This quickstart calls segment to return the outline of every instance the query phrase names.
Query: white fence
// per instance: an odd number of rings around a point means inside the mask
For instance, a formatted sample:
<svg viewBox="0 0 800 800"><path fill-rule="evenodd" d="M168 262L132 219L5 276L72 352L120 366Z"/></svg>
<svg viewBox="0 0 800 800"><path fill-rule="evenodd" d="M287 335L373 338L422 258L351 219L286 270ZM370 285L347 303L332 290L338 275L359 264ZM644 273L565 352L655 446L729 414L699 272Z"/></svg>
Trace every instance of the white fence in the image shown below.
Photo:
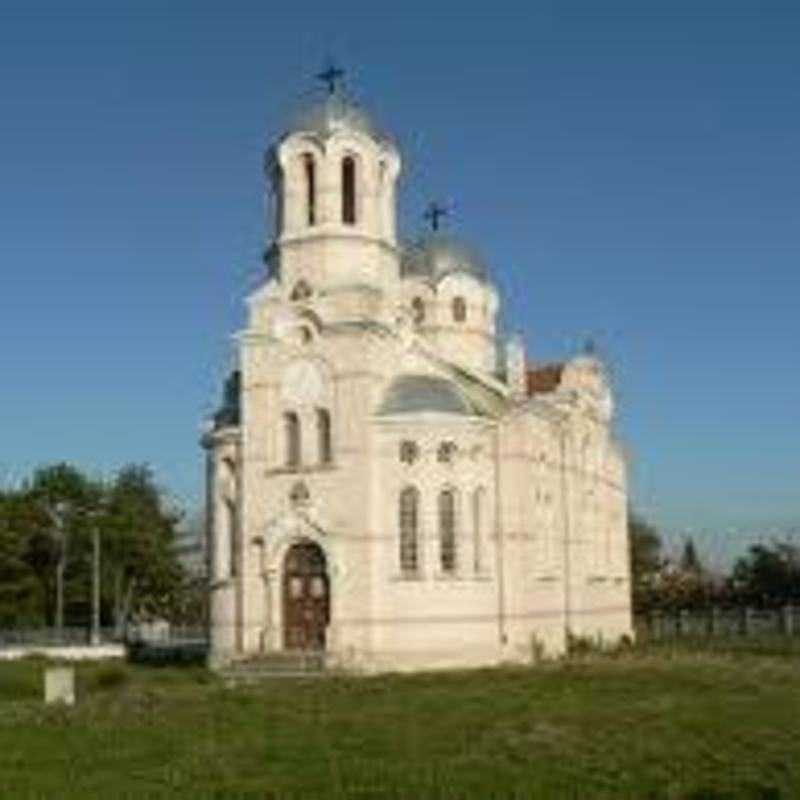
<svg viewBox="0 0 800 800"><path fill-rule="evenodd" d="M785 606L773 609L759 609L747 607L735 608L713 608L672 611L655 611L637 616L637 628L654 642L679 638L696 638L700 637L719 638L773 636L800 636L800 606Z"/></svg>

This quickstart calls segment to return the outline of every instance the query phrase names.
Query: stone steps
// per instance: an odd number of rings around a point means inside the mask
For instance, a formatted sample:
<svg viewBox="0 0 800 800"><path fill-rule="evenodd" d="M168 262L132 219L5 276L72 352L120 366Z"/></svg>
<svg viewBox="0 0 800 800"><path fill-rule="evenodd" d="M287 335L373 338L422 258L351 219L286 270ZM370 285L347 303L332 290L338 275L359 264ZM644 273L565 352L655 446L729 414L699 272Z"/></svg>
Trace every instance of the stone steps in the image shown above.
<svg viewBox="0 0 800 800"><path fill-rule="evenodd" d="M325 674L325 654L320 652L279 652L261 655L257 657L239 660L228 665L220 671L220 676L227 685L251 684L267 679L279 677L320 677Z"/></svg>

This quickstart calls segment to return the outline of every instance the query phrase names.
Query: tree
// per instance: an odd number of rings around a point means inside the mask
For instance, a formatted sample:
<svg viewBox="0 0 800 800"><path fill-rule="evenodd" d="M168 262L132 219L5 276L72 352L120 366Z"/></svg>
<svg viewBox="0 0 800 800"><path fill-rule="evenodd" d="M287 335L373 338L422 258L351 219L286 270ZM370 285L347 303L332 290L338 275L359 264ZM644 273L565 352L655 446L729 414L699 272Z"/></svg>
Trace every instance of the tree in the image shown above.
<svg viewBox="0 0 800 800"><path fill-rule="evenodd" d="M180 601L179 594L183 576L175 551L176 526L181 516L165 506L161 490L156 486L150 468L142 465L128 465L119 471L109 491L106 514L104 518L105 550L110 554L113 618L118 629L129 616L168 616Z"/></svg>
<svg viewBox="0 0 800 800"><path fill-rule="evenodd" d="M712 586L704 572L694 569L684 569L680 566L665 563L654 582L651 597L651 607L667 610L675 611L706 606L710 600L712 592Z"/></svg>
<svg viewBox="0 0 800 800"><path fill-rule="evenodd" d="M685 543L680 561L680 567L683 572L696 574L700 574L704 571L700 561L697 555L695 546L692 538L688 538Z"/></svg>
<svg viewBox="0 0 800 800"><path fill-rule="evenodd" d="M792 543L779 541L769 545L757 544L750 547L747 555L738 559L731 574L730 584L732 592L742 602L750 604L771 606L800 602L800 548Z"/></svg>
<svg viewBox="0 0 800 800"><path fill-rule="evenodd" d="M64 623L66 582L70 581L74 590L68 594L78 606L75 611L78 618L83 615L88 604L88 574L86 557L90 543L87 533L87 517L98 507L102 494L102 486L84 475L79 469L65 462L37 469L23 494L23 502L27 503L32 523L29 530L32 560L37 564L44 591L48 594L49 573L46 568L48 561L53 571L55 606L52 615L54 625L61 630ZM66 574L69 567L72 574Z"/></svg>
<svg viewBox="0 0 800 800"><path fill-rule="evenodd" d="M22 533L30 524L29 510L16 492L0 492L0 627L17 626L36 627L44 625L46 602L41 583L30 561L27 543Z"/></svg>
<svg viewBox="0 0 800 800"><path fill-rule="evenodd" d="M40 467L20 488L0 490L0 622L1 626L86 625L90 619L92 603L93 545L95 534L99 535L101 558L101 619L118 623L121 632L124 621L132 614L170 616L171 611L187 603L180 597L184 581L175 550L175 531L180 515L167 504L148 467L139 465L124 466L109 485L90 478L74 466L62 463Z"/></svg>
<svg viewBox="0 0 800 800"><path fill-rule="evenodd" d="M655 527L649 523L635 512L631 511L628 516L628 528L630 547L630 557L633 605L636 611L646 610L652 603L653 586L662 564L661 553L661 539Z"/></svg>

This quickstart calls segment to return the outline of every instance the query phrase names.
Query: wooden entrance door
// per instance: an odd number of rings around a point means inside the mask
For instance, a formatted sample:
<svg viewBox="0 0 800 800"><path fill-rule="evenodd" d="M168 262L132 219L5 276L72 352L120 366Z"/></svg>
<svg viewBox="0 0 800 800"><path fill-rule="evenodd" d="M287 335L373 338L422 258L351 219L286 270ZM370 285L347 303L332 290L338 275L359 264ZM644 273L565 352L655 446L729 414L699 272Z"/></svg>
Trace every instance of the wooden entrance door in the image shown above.
<svg viewBox="0 0 800 800"><path fill-rule="evenodd" d="M284 648L288 650L324 650L326 629L329 619L329 584L324 553L319 546L311 542L302 542L292 546L287 553L284 562L283 587Z"/></svg>

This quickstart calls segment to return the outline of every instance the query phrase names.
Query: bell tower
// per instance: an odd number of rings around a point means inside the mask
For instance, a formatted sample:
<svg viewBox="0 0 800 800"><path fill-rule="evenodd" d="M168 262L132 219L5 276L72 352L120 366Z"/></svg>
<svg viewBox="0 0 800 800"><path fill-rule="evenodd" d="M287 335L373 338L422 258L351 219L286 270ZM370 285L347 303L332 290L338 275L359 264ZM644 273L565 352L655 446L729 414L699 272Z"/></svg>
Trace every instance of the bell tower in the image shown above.
<svg viewBox="0 0 800 800"><path fill-rule="evenodd" d="M391 139L379 131L369 116L347 97L341 85L341 70L331 68L318 77L327 83L325 98L302 111L290 128L267 153L266 170L272 192L274 215L274 239L265 256L271 273L279 279L285 299L290 300L299 286L305 296L373 292L385 292L399 276L399 258L397 253L395 188L400 169L400 155Z"/></svg>

